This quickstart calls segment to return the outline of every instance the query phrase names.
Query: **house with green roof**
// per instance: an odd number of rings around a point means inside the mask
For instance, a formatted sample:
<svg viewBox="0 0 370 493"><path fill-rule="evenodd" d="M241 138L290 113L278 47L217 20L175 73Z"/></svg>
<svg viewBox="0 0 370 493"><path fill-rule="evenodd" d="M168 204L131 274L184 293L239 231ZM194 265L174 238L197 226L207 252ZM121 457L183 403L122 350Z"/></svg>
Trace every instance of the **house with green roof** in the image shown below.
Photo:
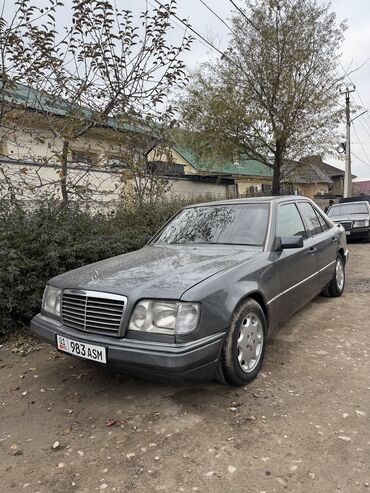
<svg viewBox="0 0 370 493"><path fill-rule="evenodd" d="M57 183L60 171L59 157L62 151L63 143L57 132L53 132L53 127L68 125L68 121L80 117L95 118L91 111L57 97L51 97L47 92L35 89L19 84L6 88L2 88L2 100L12 110L7 113L6 131L0 127L1 147L0 165L4 165L4 160L14 170L18 167L23 174L22 180L37 182L41 175L43 182ZM169 181L171 194L197 198L205 194L215 198L230 197L259 192L271 183L272 172L270 168L257 161L243 157L237 161L232 159L217 158L208 163L200 161L191 150L175 143L169 151L170 159L159 154L149 138L147 160L147 173L155 171ZM119 195L122 185L121 175L125 173L124 151L122 148L125 135L131 135L148 133L148 126L138 121L135 125L108 117L105 121L99 122L84 135L71 142L69 153L69 177L80 184L81 170L84 175L83 188L100 189L102 181L108 196L114 194ZM93 183L86 182L87 176Z"/></svg>
<svg viewBox="0 0 370 493"><path fill-rule="evenodd" d="M7 157L15 161L42 163L52 166L58 166L63 146L63 140L62 136L68 132L68 128L74 128L77 122L86 118L94 123L91 129L80 137L73 139L69 151L69 161L72 166L91 166L96 167L107 166L120 159L122 143L118 137L118 133L137 134L143 131L143 125L136 125L117 119L109 117L101 121L90 109L69 103L60 97L53 97L43 90L39 90L17 83L9 86L1 87L1 104L4 109L0 130L0 153L3 158Z"/></svg>
<svg viewBox="0 0 370 493"><path fill-rule="evenodd" d="M120 196L123 182L122 176L127 168L121 136L148 134L149 138L146 143L148 149L144 172L150 173L155 172L169 182L170 194L197 198L205 194L215 198L245 196L271 192L272 176L272 168L243 154L236 159L232 157L212 156L208 161L200 158L174 134L174 142L166 156L153 145L155 129L151 135L147 125L139 121L134 124L111 118L102 121L97 123L88 133L73 141L70 148L69 165L69 177L83 187L97 190L102 188L102 182L107 196ZM15 170L17 166L23 175L22 180L33 180L38 184L41 175L43 181L55 183L59 180L60 166L58 160L63 144L60 138L47 126L47 119L54 118L62 125L81 114L85 117L94 118L91 110L70 104L60 98L52 98L44 91L34 89L18 84L1 92L2 100L14 110L7 113L7 122L0 130L0 167L5 162ZM336 182L343 179L341 170L329 166L317 157L311 157L286 167L284 181L291 191L314 198L316 194L326 193ZM81 172L85 178L81 182ZM33 176L35 169L38 175Z"/></svg>
<svg viewBox="0 0 370 493"><path fill-rule="evenodd" d="M230 194L234 196L248 195L260 192L271 187L272 179L272 168L271 168L256 160L250 159L242 155L237 161L236 159L217 157L207 162L200 160L190 148L174 143L172 150L172 159L175 164L182 167L182 175L190 180L196 178L206 180L215 180L219 182L228 182L229 186Z"/></svg>

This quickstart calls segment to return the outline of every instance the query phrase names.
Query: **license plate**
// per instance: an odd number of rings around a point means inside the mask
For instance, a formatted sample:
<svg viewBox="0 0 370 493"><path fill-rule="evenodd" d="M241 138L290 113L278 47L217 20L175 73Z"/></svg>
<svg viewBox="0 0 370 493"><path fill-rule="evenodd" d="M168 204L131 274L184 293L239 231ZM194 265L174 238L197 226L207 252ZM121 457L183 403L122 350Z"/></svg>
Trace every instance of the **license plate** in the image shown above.
<svg viewBox="0 0 370 493"><path fill-rule="evenodd" d="M102 363L106 363L106 347L100 346L84 343L67 338L63 336L57 335L57 348L61 351L83 358Z"/></svg>
<svg viewBox="0 0 370 493"><path fill-rule="evenodd" d="M350 235L350 231L346 231L346 235Z"/></svg>

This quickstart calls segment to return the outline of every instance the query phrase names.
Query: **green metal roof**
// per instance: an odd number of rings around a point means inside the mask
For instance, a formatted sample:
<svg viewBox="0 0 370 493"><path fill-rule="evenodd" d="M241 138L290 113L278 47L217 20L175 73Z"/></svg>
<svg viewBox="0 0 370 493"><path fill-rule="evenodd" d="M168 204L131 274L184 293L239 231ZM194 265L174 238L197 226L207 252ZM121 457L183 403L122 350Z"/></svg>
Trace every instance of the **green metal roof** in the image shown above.
<svg viewBox="0 0 370 493"><path fill-rule="evenodd" d="M208 163L200 161L191 150L182 146L175 145L174 148L188 163L198 171L205 173L215 174L232 175L252 176L256 177L271 178L273 174L273 169L256 160L250 159L242 155L239 164L234 163L231 159L227 159L217 158Z"/></svg>
<svg viewBox="0 0 370 493"><path fill-rule="evenodd" d="M69 103L61 97L53 97L45 91L32 88L22 84L16 83L2 91L6 101L13 104L36 111L49 113L60 116L67 116L76 112L81 114L85 117L94 119L94 115L92 110L81 106L77 104ZM273 173L271 168L256 160L250 159L242 155L238 165L231 159L216 158L209 162L200 161L190 149L183 146L175 144L174 149L193 167L200 172L209 174L249 176L267 178L271 178ZM103 122L96 126L106 127L118 130L137 132L153 131L147 124L131 124L118 119L108 118Z"/></svg>
<svg viewBox="0 0 370 493"><path fill-rule="evenodd" d="M22 84L16 83L2 90L5 101L12 104L36 111L48 113L60 116L67 116L76 112L80 113L86 118L94 119L94 113L91 109L83 107L77 104L71 104L61 97L54 97L42 90L38 90ZM106 127L118 130L125 130L134 132L143 131L144 126L130 124L121 120L109 117L103 122L96 125Z"/></svg>

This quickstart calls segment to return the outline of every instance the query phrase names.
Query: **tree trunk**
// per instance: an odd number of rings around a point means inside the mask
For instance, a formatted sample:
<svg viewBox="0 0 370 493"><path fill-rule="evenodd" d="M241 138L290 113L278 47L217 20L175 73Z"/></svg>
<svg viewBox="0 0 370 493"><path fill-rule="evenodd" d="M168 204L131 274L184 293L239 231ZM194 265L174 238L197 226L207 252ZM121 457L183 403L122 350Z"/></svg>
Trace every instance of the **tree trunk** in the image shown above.
<svg viewBox="0 0 370 493"><path fill-rule="evenodd" d="M61 160L61 171L60 182L62 197L62 204L65 208L68 204L68 195L67 184L68 162L69 141L65 140L64 139L63 144Z"/></svg>
<svg viewBox="0 0 370 493"><path fill-rule="evenodd" d="M280 167L276 162L276 158L274 162L273 173L272 193L274 195L280 195L280 190L281 192L280 185Z"/></svg>
<svg viewBox="0 0 370 493"><path fill-rule="evenodd" d="M272 195L280 195L281 191L281 168L283 161L283 144L281 140L277 140L275 144L275 154L273 170L273 174Z"/></svg>

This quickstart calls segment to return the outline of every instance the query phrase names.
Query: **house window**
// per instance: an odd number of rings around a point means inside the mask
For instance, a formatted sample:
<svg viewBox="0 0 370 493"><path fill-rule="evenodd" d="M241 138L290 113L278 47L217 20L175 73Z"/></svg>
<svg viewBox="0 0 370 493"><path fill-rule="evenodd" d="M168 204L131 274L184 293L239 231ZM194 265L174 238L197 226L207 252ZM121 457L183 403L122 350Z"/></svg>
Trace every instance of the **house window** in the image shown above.
<svg viewBox="0 0 370 493"><path fill-rule="evenodd" d="M184 165L178 164L168 163L161 161L148 161L146 168L146 172L152 174L166 176L184 176Z"/></svg>

